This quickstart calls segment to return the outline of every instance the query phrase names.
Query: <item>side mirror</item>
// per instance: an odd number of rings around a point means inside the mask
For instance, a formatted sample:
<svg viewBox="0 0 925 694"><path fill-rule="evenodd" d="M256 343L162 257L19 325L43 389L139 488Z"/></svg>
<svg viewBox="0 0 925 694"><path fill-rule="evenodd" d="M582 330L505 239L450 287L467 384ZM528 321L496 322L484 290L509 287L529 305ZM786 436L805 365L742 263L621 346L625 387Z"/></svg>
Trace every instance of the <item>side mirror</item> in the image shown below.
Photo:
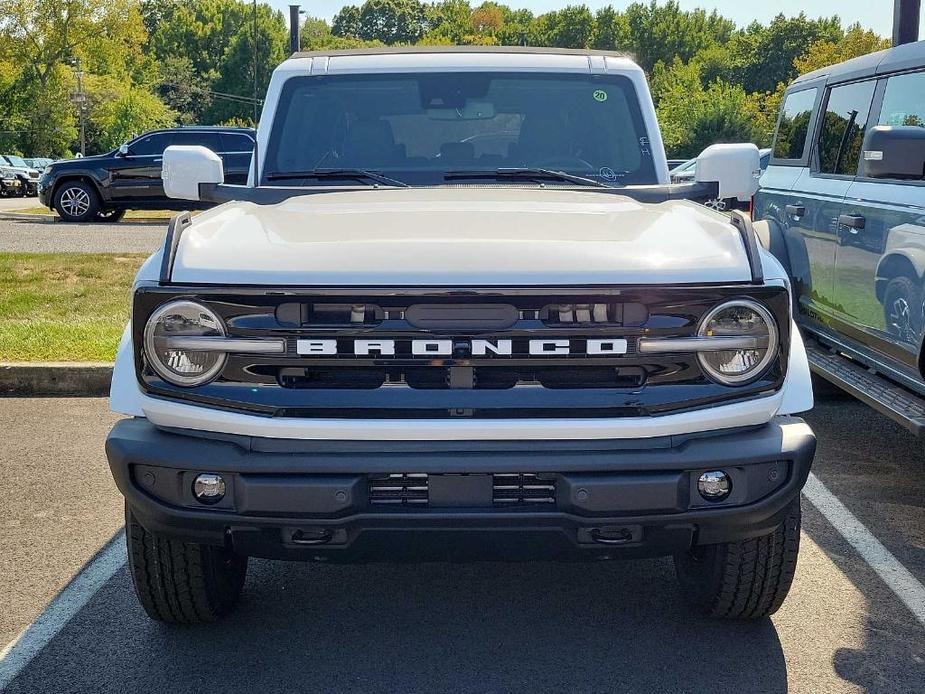
<svg viewBox="0 0 925 694"><path fill-rule="evenodd" d="M119 155L122 156L127 156L129 153L129 149L128 144L124 143L119 146L118 151Z"/></svg>
<svg viewBox="0 0 925 694"><path fill-rule="evenodd" d="M198 145L174 145L166 148L163 155L162 176L165 193L170 198L200 201L200 184L222 184L224 180L223 164L221 158L208 148Z"/></svg>
<svg viewBox="0 0 925 694"><path fill-rule="evenodd" d="M740 144L717 144L709 146L697 158L696 173L695 180L699 182L717 182L719 186L719 199L738 198L749 198L757 191L760 172L760 154L756 145L749 143Z"/></svg>
<svg viewBox="0 0 925 694"><path fill-rule="evenodd" d="M868 130L862 145L862 172L864 176L872 178L884 178L918 180L925 178L925 128L917 126L876 126Z"/></svg>

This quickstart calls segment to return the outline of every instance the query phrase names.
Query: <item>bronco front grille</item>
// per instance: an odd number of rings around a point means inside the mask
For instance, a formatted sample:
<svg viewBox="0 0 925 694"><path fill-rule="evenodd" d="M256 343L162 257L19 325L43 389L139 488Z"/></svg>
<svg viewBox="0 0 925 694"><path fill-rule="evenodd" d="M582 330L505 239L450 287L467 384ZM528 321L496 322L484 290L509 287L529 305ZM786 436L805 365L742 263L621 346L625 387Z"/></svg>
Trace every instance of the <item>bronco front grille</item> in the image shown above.
<svg viewBox="0 0 925 694"><path fill-rule="evenodd" d="M427 505L429 500L428 487L428 475L424 473L396 473L377 476L370 476L368 483L368 498L370 504L413 505Z"/></svg>
<svg viewBox="0 0 925 694"><path fill-rule="evenodd" d="M640 417L704 407L774 391L781 386L789 341L787 292L781 287L644 287L580 288L377 288L351 290L338 288L144 287L136 291L132 319L138 377L150 394L219 408L287 418L390 419L478 419ZM647 354L637 351L640 338L694 336L703 315L720 302L744 293L768 306L778 318L782 346L780 360L763 377L743 387L720 386L707 378L693 353ZM229 337L285 342L283 351L229 353L222 373L213 382L190 388L168 384L145 362L143 330L148 318L161 304L180 297L201 302L222 319Z"/></svg>
<svg viewBox="0 0 925 694"><path fill-rule="evenodd" d="M493 477L493 504L500 506L512 506L536 504L555 504L555 479L551 477L543 477L534 473L495 473Z"/></svg>

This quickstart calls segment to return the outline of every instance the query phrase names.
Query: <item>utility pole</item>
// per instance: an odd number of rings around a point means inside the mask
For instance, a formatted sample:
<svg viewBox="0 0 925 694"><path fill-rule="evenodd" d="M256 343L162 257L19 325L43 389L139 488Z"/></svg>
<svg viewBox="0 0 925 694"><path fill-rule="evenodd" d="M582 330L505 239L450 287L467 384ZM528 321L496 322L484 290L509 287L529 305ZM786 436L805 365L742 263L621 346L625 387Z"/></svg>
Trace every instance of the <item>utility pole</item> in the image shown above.
<svg viewBox="0 0 925 694"><path fill-rule="evenodd" d="M72 101L77 105L79 118L80 144L80 149L81 157L86 156L86 134L85 123L86 101L86 95L83 89L82 79L84 74L82 69L80 57L74 59L75 73L77 81L77 90L72 95Z"/></svg>
<svg viewBox="0 0 925 694"><path fill-rule="evenodd" d="M290 45L290 53L295 53L300 51L300 5L296 4L289 4L289 11Z"/></svg>
<svg viewBox="0 0 925 694"><path fill-rule="evenodd" d="M892 43L896 46L917 41L919 37L921 5L921 0L894 0Z"/></svg>

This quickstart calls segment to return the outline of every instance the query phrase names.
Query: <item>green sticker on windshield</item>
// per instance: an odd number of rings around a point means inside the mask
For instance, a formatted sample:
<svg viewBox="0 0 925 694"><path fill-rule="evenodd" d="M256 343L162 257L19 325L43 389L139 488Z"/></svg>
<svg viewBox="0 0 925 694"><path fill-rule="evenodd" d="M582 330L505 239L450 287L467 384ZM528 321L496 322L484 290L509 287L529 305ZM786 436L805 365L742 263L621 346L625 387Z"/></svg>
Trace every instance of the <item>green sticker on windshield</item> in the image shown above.
<svg viewBox="0 0 925 694"><path fill-rule="evenodd" d="M593 98L599 102L603 102L607 100L608 96L606 91L598 89L593 92Z"/></svg>

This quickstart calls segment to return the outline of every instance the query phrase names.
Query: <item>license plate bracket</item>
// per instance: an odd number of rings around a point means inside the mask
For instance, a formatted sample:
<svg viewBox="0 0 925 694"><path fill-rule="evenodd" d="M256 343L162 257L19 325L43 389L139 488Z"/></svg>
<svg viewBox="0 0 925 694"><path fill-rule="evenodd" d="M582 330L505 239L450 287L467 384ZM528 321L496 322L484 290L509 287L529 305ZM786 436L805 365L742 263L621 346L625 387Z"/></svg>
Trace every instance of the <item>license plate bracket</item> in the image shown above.
<svg viewBox="0 0 925 694"><path fill-rule="evenodd" d="M492 507L493 493L493 476L488 474L439 474L429 476L428 482L429 490L429 507Z"/></svg>

